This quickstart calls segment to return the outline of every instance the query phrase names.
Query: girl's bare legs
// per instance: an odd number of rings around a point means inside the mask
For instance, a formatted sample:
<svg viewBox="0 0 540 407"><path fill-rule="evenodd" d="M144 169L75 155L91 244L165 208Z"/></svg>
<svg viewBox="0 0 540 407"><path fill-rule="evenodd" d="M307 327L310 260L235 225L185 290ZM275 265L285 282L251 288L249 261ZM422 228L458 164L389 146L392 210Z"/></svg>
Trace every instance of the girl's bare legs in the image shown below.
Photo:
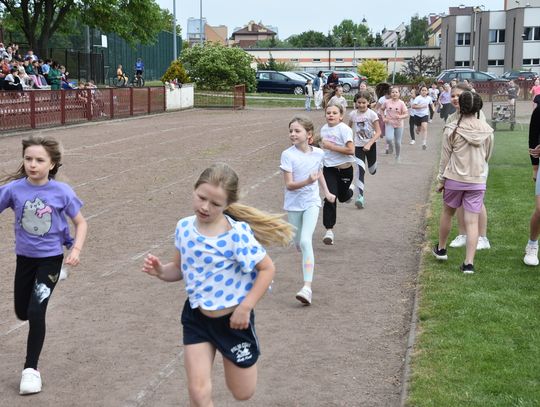
<svg viewBox="0 0 540 407"><path fill-rule="evenodd" d="M212 394L212 384L211 380L212 368L214 361L216 350L214 346L207 342L191 345L185 345L184 350L184 361L188 382L188 386L190 402L190 407L213 407Z"/></svg>
<svg viewBox="0 0 540 407"><path fill-rule="evenodd" d="M474 264L474 260L476 249L478 242L478 229L479 213L473 213L468 211L464 211L464 218L467 238L465 264Z"/></svg>
<svg viewBox="0 0 540 407"><path fill-rule="evenodd" d="M452 218L456 210L456 209L452 208L445 204L444 203L443 209L441 213L439 231L439 236L438 249L445 249L446 247L448 236L450 232L452 224Z"/></svg>
<svg viewBox="0 0 540 407"><path fill-rule="evenodd" d="M426 122L422 122L420 128L420 134L422 137L423 148L425 149L424 146L427 146L427 135L428 123Z"/></svg>
<svg viewBox="0 0 540 407"><path fill-rule="evenodd" d="M248 400L254 395L257 382L257 365L255 364L247 368L242 368L237 366L231 361L223 357L223 363L226 383L233 396L237 400Z"/></svg>
<svg viewBox="0 0 540 407"><path fill-rule="evenodd" d="M478 224L479 226L479 236L483 237L487 237L487 209L483 203L479 218ZM466 236L466 230L464 216L464 212L463 207L459 207L456 214L458 225L458 234Z"/></svg>

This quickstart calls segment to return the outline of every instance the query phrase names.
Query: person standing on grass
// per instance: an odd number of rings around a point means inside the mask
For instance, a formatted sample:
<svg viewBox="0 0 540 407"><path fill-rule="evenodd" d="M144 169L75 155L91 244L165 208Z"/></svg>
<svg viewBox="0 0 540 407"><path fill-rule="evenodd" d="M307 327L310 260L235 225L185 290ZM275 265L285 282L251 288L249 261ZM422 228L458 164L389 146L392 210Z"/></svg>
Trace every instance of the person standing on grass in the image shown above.
<svg viewBox="0 0 540 407"><path fill-rule="evenodd" d="M323 100L323 91L324 79L324 75L323 71L319 71L316 77L313 82L314 101L315 107L316 110L320 110Z"/></svg>
<svg viewBox="0 0 540 407"><path fill-rule="evenodd" d="M536 106L531 116L529 130L529 151L532 167L533 165L533 179L535 183L536 206L530 220L530 229L529 240L525 248L525 255L523 260L526 265L535 266L539 265L538 252L538 238L540 234L540 177L538 177L538 171L540 152L540 94L533 100Z"/></svg>
<svg viewBox="0 0 540 407"><path fill-rule="evenodd" d="M386 99L381 108L385 124L385 138L391 151L395 153L396 162L399 162L401 158L400 153L403 134L403 119L409 117L408 110L404 102L400 98L400 92L398 86L392 86L391 88L390 99Z"/></svg>
<svg viewBox="0 0 540 407"><path fill-rule="evenodd" d="M166 282L174 282L184 279L187 295L181 318L183 327L184 361L188 381L187 385L191 406L212 406L212 370L217 349L222 355L225 379L228 387L235 399L244 400L251 398L255 391L257 380L257 361L260 353L258 340L255 329L254 308L269 287L275 274L275 266L262 245L275 243L286 245L292 240L293 228L278 215L271 215L237 202L239 193L237 173L225 164L214 164L202 172L194 186L192 206L195 214L178 221L175 234L175 251L171 262L162 264L158 257L148 253L144 261L142 271Z"/></svg>
<svg viewBox="0 0 540 407"><path fill-rule="evenodd" d="M321 139L320 146L324 152L324 162L323 173L328 189L331 194L335 195L340 202L351 202L353 197L352 183L353 179L353 164L355 160L354 154L355 150L353 140L353 133L350 127L342 122L344 113L344 108L340 105L328 105L325 110L326 124L321 128L320 135ZM325 198L323 206L323 224L326 229L326 232L323 238L323 242L328 245L334 245L334 235L333 228L336 224L337 210L337 201L331 202Z"/></svg>
<svg viewBox="0 0 540 407"><path fill-rule="evenodd" d="M477 250L491 249L491 246L487 234L487 225L488 221L487 214L487 210L484 203L479 216L479 237L478 239ZM465 247L467 238L463 207L459 207L456 212L456 215L458 227L458 234L452 241L449 246L453 248ZM464 83L459 83L452 89L451 98L451 103L455 111L447 119L447 123L456 122L459 118L459 96L465 91L470 91L470 87ZM479 113L479 119L487 122L482 109Z"/></svg>
<svg viewBox="0 0 540 407"><path fill-rule="evenodd" d="M322 188L326 201L335 202L336 197L329 192L322 172L324 153L322 149L312 146L314 127L312 121L304 117L294 117L289 124L289 138L293 145L281 154L280 168L283 173L285 186L284 203L284 208L287 212L289 221L295 228L295 246L302 254L302 267L304 284L302 289L296 294L296 299L306 305L310 305L312 301L312 284L315 264L312 241L321 205L319 184Z"/></svg>
<svg viewBox="0 0 540 407"><path fill-rule="evenodd" d="M428 89L424 84L420 89L420 95L415 98L412 104L412 108L415 109L415 124L419 129L419 133L422 137L422 149L425 150L427 149L427 142L428 128L429 114L430 108L434 110L432 99L428 95Z"/></svg>
<svg viewBox="0 0 540 407"><path fill-rule="evenodd" d="M535 80L533 85L529 91L529 92L533 101L533 109L537 107L538 103L536 101L535 103L536 97L536 96L540 94L540 80L539 78L535 79Z"/></svg>
<svg viewBox="0 0 540 407"><path fill-rule="evenodd" d="M509 80L507 88L507 92L508 98L510 105L514 106L515 102L518 97L520 93L520 89L517 85L514 80Z"/></svg>
<svg viewBox="0 0 540 407"><path fill-rule="evenodd" d="M308 79L304 88L305 100L305 110L307 111L311 111L311 99L312 101L314 95L313 92L313 87L311 79Z"/></svg>
<svg viewBox="0 0 540 407"><path fill-rule="evenodd" d="M371 94L366 90L357 92L354 99L356 109L349 114L349 126L353 130L356 161L358 165L358 182L357 186L359 190L355 205L359 209L365 208L365 195L364 197L366 164L371 175L375 175L377 168L377 157L376 142L381 134L379 122L379 115L369 108L371 101Z"/></svg>
<svg viewBox="0 0 540 407"><path fill-rule="evenodd" d="M460 116L457 122L447 124L444 131L440 163L439 167L437 192L443 192L443 208L440 219L438 243L432 248L432 254L439 260L447 260L446 242L451 228L452 218L457 208L463 206L467 234L466 255L460 269L464 274L474 274L474 258L478 241L478 220L481 209L486 188L487 174L487 162L491 155L493 147L493 129L484 121L479 118L479 113L483 105L481 97L475 93L466 90L459 97Z"/></svg>
<svg viewBox="0 0 540 407"><path fill-rule="evenodd" d="M46 313L48 304L59 277L64 256L63 246L71 249L65 261L67 265L78 266L87 231L87 223L80 211L82 204L69 185L54 180L61 163L61 147L55 139L49 137L33 136L22 141L23 151L23 161L16 173L7 176L2 179L4 184L0 187L0 212L7 208L12 208L16 218L14 223L16 262L14 293L15 312L18 318L29 323L26 359L22 373L19 390L21 395L39 393L42 389L41 373L37 370L39 357L43 347L46 329ZM66 218L70 218L75 228L75 240L70 235L69 226Z"/></svg>

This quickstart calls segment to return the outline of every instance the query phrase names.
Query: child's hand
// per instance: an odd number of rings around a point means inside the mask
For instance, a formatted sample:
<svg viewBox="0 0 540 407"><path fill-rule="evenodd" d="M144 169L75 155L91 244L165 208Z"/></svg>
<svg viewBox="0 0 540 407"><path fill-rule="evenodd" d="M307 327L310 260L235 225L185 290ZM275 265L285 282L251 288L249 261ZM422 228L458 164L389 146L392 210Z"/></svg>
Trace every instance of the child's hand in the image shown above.
<svg viewBox="0 0 540 407"><path fill-rule="evenodd" d="M336 144L332 142L327 140L323 139L320 144L323 149L331 150L332 151L334 149L335 145Z"/></svg>
<svg viewBox="0 0 540 407"><path fill-rule="evenodd" d="M327 193L326 195L325 193L325 197L326 201L331 202L329 203L334 203L336 201L336 197L335 195L331 193Z"/></svg>
<svg viewBox="0 0 540 407"><path fill-rule="evenodd" d="M247 329L249 326L251 309L240 304L239 304L232 314L230 318L230 325L231 329Z"/></svg>
<svg viewBox="0 0 540 407"><path fill-rule="evenodd" d="M73 247L75 248L72 248L65 261L65 264L68 265L73 266L77 266L80 262L80 252L79 248Z"/></svg>
<svg viewBox="0 0 540 407"><path fill-rule="evenodd" d="M320 178L321 174L321 172L319 171L314 172L310 173L309 178L308 176L309 183L312 183L316 181Z"/></svg>
<svg viewBox="0 0 540 407"><path fill-rule="evenodd" d="M370 149L373 143L367 143L367 144L363 146L363 151L370 151Z"/></svg>
<svg viewBox="0 0 540 407"><path fill-rule="evenodd" d="M142 271L150 275L158 277L161 275L162 271L162 265L158 257L155 256L151 254L148 254L144 260Z"/></svg>
<svg viewBox="0 0 540 407"><path fill-rule="evenodd" d="M536 158L539 158L540 156L540 145L537 145L534 149L530 149L529 147L529 153L532 157Z"/></svg>
<svg viewBox="0 0 540 407"><path fill-rule="evenodd" d="M439 183L436 188L436 192L441 193L444 189L444 183Z"/></svg>

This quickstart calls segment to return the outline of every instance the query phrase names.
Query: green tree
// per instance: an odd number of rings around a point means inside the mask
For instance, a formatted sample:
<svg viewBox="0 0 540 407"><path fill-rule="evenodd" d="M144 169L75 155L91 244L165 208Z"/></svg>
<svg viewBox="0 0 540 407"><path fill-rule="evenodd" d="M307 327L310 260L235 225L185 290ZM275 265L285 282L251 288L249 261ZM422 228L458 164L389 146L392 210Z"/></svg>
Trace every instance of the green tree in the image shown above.
<svg viewBox="0 0 540 407"><path fill-rule="evenodd" d="M274 36L270 39L258 41L254 47L255 48L290 48L291 44L287 41L283 41L275 38Z"/></svg>
<svg viewBox="0 0 540 407"><path fill-rule="evenodd" d="M298 66L292 63L277 61L273 58L272 54L270 51L268 60L266 63L261 61L260 59L256 59L257 63L257 69L260 70L289 71L293 71L298 69Z"/></svg>
<svg viewBox="0 0 540 407"><path fill-rule="evenodd" d="M370 84L375 84L380 82L385 81L388 76L386 65L382 62L375 60L365 60L359 65L358 69L358 73L367 77Z"/></svg>
<svg viewBox="0 0 540 407"><path fill-rule="evenodd" d="M429 32L428 27L429 26L427 17L419 17L417 14L411 17L410 24L406 26L405 37L403 43L404 46L426 46L429 36Z"/></svg>
<svg viewBox="0 0 540 407"><path fill-rule="evenodd" d="M309 30L311 31L303 32L300 34L291 36L286 40L295 48L306 48L325 47L332 46L332 39L320 32Z"/></svg>
<svg viewBox="0 0 540 407"><path fill-rule="evenodd" d="M239 84L245 84L248 92L256 90L256 84L255 71L250 67L253 57L242 49L238 47L227 47L217 43L207 43L202 46L196 46L183 51L180 59L190 76L201 89L222 90L228 90L233 86Z"/></svg>
<svg viewBox="0 0 540 407"><path fill-rule="evenodd" d="M170 82L176 79L179 83L183 84L184 83L189 83L190 79L180 60L174 60L161 78L161 82Z"/></svg>
<svg viewBox="0 0 540 407"><path fill-rule="evenodd" d="M132 44L141 43L147 44L152 42L158 33L166 27L171 28L168 24L172 19L168 20L170 13L162 11L154 0L6 0L0 0L2 11L2 18L7 24L23 34L30 47L40 55L47 55L50 39L54 34L69 31L73 21L77 22L76 27L79 31L82 24L99 29L104 32L114 32Z"/></svg>
<svg viewBox="0 0 540 407"><path fill-rule="evenodd" d="M441 57L427 56L419 54L411 59L402 67L402 73L406 76L412 81L417 81L427 76L432 76L436 73L440 71L441 65Z"/></svg>
<svg viewBox="0 0 540 407"><path fill-rule="evenodd" d="M333 26L331 34L335 41L336 46L345 47L353 47L354 45L363 47L369 45L370 32L367 26L363 24L356 24L350 19L343 20L339 25Z"/></svg>

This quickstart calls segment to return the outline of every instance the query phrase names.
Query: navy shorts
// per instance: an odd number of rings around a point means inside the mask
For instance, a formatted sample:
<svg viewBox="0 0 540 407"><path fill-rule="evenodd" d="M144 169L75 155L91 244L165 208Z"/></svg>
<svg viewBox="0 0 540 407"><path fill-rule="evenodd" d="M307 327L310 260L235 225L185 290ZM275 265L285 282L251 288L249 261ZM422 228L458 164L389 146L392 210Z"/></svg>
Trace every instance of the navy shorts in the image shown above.
<svg viewBox="0 0 540 407"><path fill-rule="evenodd" d="M425 115L425 116L418 117L420 116L414 116L414 123L416 126L420 126L423 122L426 122L426 124L429 120L429 115Z"/></svg>
<svg viewBox="0 0 540 407"><path fill-rule="evenodd" d="M192 309L187 299L182 312L181 320L183 327L183 341L184 345L190 345L207 342L211 343L223 356L232 362L238 367L247 368L253 365L257 362L260 352L258 340L255 330L255 319L254 312L251 311L249 328L243 330L230 328L230 314L221 317L213 318L202 314L198 308Z"/></svg>

